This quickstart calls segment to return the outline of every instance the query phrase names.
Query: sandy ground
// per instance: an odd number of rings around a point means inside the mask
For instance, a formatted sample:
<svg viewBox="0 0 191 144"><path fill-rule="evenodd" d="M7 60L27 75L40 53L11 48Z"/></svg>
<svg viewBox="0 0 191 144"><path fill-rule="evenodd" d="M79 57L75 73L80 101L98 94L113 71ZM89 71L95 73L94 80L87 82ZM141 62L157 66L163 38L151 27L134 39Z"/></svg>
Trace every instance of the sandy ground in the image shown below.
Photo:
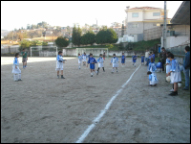
<svg viewBox="0 0 191 144"><path fill-rule="evenodd" d="M106 73L101 72L98 76L90 77L89 68L83 67L80 71L78 68L77 59L69 58L65 65L64 74L66 80L57 79L55 68L55 58L29 58L28 67L23 71L21 63L20 66L23 82L14 82L11 71L13 58L3 57L1 60L1 143L13 143L17 142L26 143L45 143L55 142L59 143L68 142L76 142L78 139L97 116L116 92L129 78L136 68L132 66L131 59L127 59L127 67L119 67L119 73L111 74L110 59L106 60L105 67ZM158 73L159 85L156 87L149 87L145 66L141 66L127 86L123 90L113 103L101 120L89 134L83 142L98 142L119 142L123 143L128 142L168 142L166 143L190 142L190 99L188 98L189 92L179 91L179 96L175 97L167 96L172 86L165 82L164 73ZM137 65L141 64L139 58Z"/></svg>

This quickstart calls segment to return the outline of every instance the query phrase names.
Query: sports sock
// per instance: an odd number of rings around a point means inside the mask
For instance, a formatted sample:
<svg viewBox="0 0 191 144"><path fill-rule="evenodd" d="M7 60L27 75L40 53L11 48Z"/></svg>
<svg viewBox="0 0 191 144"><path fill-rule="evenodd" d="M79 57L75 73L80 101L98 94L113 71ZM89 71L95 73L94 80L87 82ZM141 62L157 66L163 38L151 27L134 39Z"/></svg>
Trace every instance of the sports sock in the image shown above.
<svg viewBox="0 0 191 144"><path fill-rule="evenodd" d="M21 74L18 74L18 79L21 79Z"/></svg>
<svg viewBox="0 0 191 144"><path fill-rule="evenodd" d="M97 71L99 72L100 67L99 69L98 67Z"/></svg>
<svg viewBox="0 0 191 144"><path fill-rule="evenodd" d="M18 75L16 74L14 74L14 81L17 81L18 79Z"/></svg>

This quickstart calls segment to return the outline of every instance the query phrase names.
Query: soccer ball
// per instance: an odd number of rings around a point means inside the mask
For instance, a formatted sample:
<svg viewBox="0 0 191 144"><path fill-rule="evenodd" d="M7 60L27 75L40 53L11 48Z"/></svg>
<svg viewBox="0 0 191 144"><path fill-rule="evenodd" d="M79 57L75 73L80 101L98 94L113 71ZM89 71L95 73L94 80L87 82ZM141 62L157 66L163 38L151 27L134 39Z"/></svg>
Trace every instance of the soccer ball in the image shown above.
<svg viewBox="0 0 191 144"><path fill-rule="evenodd" d="M178 83L178 87L181 87L183 85L180 83Z"/></svg>
<svg viewBox="0 0 191 144"><path fill-rule="evenodd" d="M159 68L157 69L162 68L162 64L163 63L159 62L156 64L156 68Z"/></svg>
<svg viewBox="0 0 191 144"><path fill-rule="evenodd" d="M169 82L171 81L171 76L167 76L169 77L166 77L166 81Z"/></svg>

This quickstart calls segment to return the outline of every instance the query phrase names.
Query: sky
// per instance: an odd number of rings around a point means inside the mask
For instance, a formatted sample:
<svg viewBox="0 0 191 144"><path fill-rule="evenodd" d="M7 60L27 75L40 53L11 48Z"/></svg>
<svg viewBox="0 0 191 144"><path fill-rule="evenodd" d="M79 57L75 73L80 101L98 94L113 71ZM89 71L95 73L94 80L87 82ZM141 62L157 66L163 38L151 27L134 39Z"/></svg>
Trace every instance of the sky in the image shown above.
<svg viewBox="0 0 191 144"><path fill-rule="evenodd" d="M18 29L22 27L26 28L27 24L36 24L40 22L44 21L53 26L60 26L64 27L68 26L72 26L76 23L79 23L81 27L86 24L93 25L91 24L96 24L96 18L99 26L104 25L111 26L111 23L116 22L122 23L126 17L126 11L125 13L126 6L130 6L130 8L134 7L149 6L164 8L164 1L1 1L1 30L11 30ZM183 1L167 1L167 8L169 12L168 18L172 18L176 12L182 2Z"/></svg>

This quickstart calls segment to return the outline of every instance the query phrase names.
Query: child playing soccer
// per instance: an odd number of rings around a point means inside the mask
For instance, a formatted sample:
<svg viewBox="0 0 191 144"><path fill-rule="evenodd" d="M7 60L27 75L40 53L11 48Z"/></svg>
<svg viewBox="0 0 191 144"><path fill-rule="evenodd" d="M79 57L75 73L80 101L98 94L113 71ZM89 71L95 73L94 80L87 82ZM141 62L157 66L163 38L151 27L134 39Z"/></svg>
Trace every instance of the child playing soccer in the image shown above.
<svg viewBox="0 0 191 144"><path fill-rule="evenodd" d="M86 53L84 52L83 56L82 54L83 62L84 67L86 65L87 57Z"/></svg>
<svg viewBox="0 0 191 144"><path fill-rule="evenodd" d="M141 59L141 64L144 65L144 58L145 60L144 54L142 54Z"/></svg>
<svg viewBox="0 0 191 144"><path fill-rule="evenodd" d="M23 65L23 69L25 69L27 65L28 56L26 50L24 48L22 52L21 51Z"/></svg>
<svg viewBox="0 0 191 144"><path fill-rule="evenodd" d="M132 55L132 61L134 66L136 66L136 61L137 59L136 52L133 57Z"/></svg>
<svg viewBox="0 0 191 144"><path fill-rule="evenodd" d="M113 58L111 60L110 66L111 65L111 63L113 68L111 73L114 73L114 69L116 68L116 72L118 72L118 62L119 64L118 59L116 56L116 54L113 54Z"/></svg>
<svg viewBox="0 0 191 144"><path fill-rule="evenodd" d="M63 62L64 64L66 60L63 59L62 55L62 51L59 51L57 57L56 69L57 73L57 78L59 78L59 71L61 71L61 79L65 79L63 76Z"/></svg>
<svg viewBox="0 0 191 144"><path fill-rule="evenodd" d="M105 60L105 53L104 51L103 56L104 62Z"/></svg>
<svg viewBox="0 0 191 144"><path fill-rule="evenodd" d="M103 64L104 62L103 55L101 53L100 56L97 60L98 64L98 68L96 72L97 72L97 76L99 73L99 69L102 68L103 68L104 73L105 72Z"/></svg>
<svg viewBox="0 0 191 144"><path fill-rule="evenodd" d="M93 78L93 73L95 70L95 63L97 63L96 59L93 57L93 54L90 54L90 57L88 61L87 68L89 63L90 65L91 78L92 76Z"/></svg>
<svg viewBox="0 0 191 144"><path fill-rule="evenodd" d="M122 53L121 62L122 66L126 65L125 64L125 57L124 53Z"/></svg>
<svg viewBox="0 0 191 144"><path fill-rule="evenodd" d="M171 76L171 82L173 85L174 92L173 90L172 93L169 94L170 96L174 96L178 95L178 83L181 82L181 76L179 64L177 60L175 59L173 54L171 53L169 53L167 58L171 61L171 66L170 71L167 75L167 76Z"/></svg>
<svg viewBox="0 0 191 144"><path fill-rule="evenodd" d="M13 62L12 73L14 73L14 79L15 83L17 81L22 81L21 78L21 70L19 68L19 62L18 57L19 59L19 53L17 53L16 52L15 57Z"/></svg>
<svg viewBox="0 0 191 144"><path fill-rule="evenodd" d="M79 69L81 69L81 63L83 58L80 54L79 52L78 57L78 61Z"/></svg>
<svg viewBox="0 0 191 144"><path fill-rule="evenodd" d="M149 71L148 70L147 75L149 75L149 78L150 84L148 85L152 86L156 86L158 82L158 80L156 76L156 75Z"/></svg>

